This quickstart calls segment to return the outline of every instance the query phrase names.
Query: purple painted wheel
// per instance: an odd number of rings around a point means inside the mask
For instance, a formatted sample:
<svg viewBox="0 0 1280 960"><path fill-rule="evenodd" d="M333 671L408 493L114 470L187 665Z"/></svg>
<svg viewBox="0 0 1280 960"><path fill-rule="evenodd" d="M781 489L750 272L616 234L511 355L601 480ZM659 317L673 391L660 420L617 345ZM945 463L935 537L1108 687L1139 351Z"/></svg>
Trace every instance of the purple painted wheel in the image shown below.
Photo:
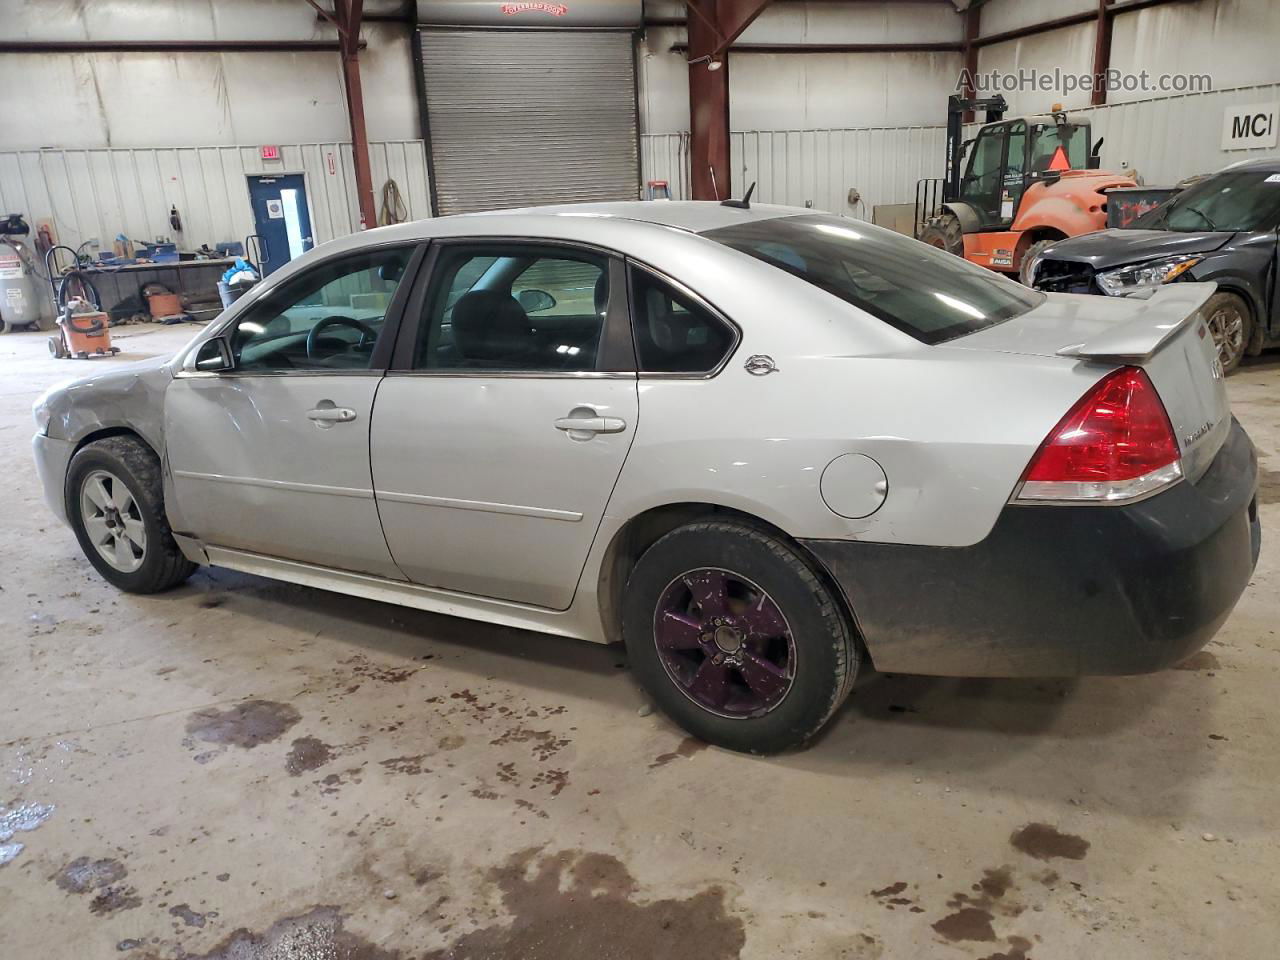
<svg viewBox="0 0 1280 960"><path fill-rule="evenodd" d="M704 568L685 572L668 584L657 601L654 618L654 637L659 657L670 679L690 699L713 714L736 719L762 716L777 707L790 691L795 675L796 648L790 627L775 601L757 585L743 576L722 569Z"/></svg>

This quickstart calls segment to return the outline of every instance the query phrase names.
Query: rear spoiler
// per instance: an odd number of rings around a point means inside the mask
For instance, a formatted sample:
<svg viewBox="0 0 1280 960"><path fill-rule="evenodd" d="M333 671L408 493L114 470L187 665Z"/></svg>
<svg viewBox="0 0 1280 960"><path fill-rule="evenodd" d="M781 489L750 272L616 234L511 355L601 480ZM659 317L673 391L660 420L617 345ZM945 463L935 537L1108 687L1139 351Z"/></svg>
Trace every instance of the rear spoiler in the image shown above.
<svg viewBox="0 0 1280 960"><path fill-rule="evenodd" d="M1118 325L1082 343L1068 346L1056 351L1059 356L1085 359L1124 362L1141 362L1147 360L1165 343L1200 316L1199 311L1218 288L1215 282L1177 282L1161 288L1139 308L1138 315L1128 322Z"/></svg>

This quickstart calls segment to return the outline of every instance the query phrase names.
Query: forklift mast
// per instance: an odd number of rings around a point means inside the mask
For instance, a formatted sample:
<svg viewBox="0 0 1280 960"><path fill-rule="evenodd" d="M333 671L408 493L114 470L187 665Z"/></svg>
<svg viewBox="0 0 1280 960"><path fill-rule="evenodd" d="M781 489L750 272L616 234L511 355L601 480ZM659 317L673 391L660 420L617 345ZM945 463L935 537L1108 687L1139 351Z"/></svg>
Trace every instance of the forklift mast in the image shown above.
<svg viewBox="0 0 1280 960"><path fill-rule="evenodd" d="M948 110L946 138L946 163L943 196L945 202L954 201L959 197L962 161L963 115L970 111L985 111L985 123L999 122L1008 108L1007 101L1000 95L989 98L964 98L959 95L951 95L948 99Z"/></svg>

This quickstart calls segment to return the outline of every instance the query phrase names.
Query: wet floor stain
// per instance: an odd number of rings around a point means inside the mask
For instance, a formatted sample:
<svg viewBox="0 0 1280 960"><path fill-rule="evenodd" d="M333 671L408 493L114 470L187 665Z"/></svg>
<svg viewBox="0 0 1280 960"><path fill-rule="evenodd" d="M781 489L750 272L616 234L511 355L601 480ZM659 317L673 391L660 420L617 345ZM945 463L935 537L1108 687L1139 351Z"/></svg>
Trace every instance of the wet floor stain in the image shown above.
<svg viewBox="0 0 1280 960"><path fill-rule="evenodd" d="M345 918L336 906L316 906L305 913L283 918L261 933L255 933L243 928L232 933L210 951L199 955L182 954L188 960L403 960L399 950L388 950L345 928Z"/></svg>
<svg viewBox="0 0 1280 960"><path fill-rule="evenodd" d="M680 743L675 751L661 754L649 765L650 769L658 768L682 758L687 759L708 748L708 744L693 737L686 737Z"/></svg>
<svg viewBox="0 0 1280 960"><path fill-rule="evenodd" d="M409 755L385 759L379 762L380 766L393 773L414 776L432 772L422 763L428 755L423 753L418 755Z"/></svg>
<svg viewBox="0 0 1280 960"><path fill-rule="evenodd" d="M1031 941L1025 938L1017 936L1009 936L1006 941L1009 946L1008 950L994 953L984 956L979 960L1031 960L1029 953L1033 945Z"/></svg>
<svg viewBox="0 0 1280 960"><path fill-rule="evenodd" d="M604 957L625 957L629 960L664 960L674 957L697 957L701 960L732 960L739 957L746 940L742 919L728 914L723 889L716 885L684 899L637 900L638 885L624 864L611 855L570 851L544 855L534 848L515 855L488 876L497 887L510 918L464 934L447 948L426 955L425 960L594 960Z"/></svg>
<svg viewBox="0 0 1280 960"><path fill-rule="evenodd" d="M1016 831L1010 836L1010 842L1015 848L1031 857L1045 861L1056 858L1079 860L1084 859L1090 846L1090 842L1074 835L1062 833L1052 826L1044 823L1030 823Z"/></svg>
<svg viewBox="0 0 1280 960"><path fill-rule="evenodd" d="M52 877L56 885L66 893L74 895L93 894L89 907L91 913L100 916L137 908L142 904L135 888L124 883L128 872L125 866L117 860L110 858L92 859L83 855L68 863Z"/></svg>
<svg viewBox="0 0 1280 960"><path fill-rule="evenodd" d="M530 744L534 757L544 763L565 747L569 745L571 741L565 738L559 737L549 730L537 730L521 725L517 725L489 742L491 746L503 746L515 743Z"/></svg>
<svg viewBox="0 0 1280 960"><path fill-rule="evenodd" d="M215 911L200 913L192 909L188 903L182 903L169 908L168 913L182 921L186 926L191 927L203 928L208 920L217 918L219 914Z"/></svg>
<svg viewBox="0 0 1280 960"><path fill-rule="evenodd" d="M238 746L249 749L278 739L302 718L297 710L289 704L256 699L242 702L227 709L207 708L195 712L188 717L185 730L193 738L210 743Z"/></svg>
<svg viewBox="0 0 1280 960"><path fill-rule="evenodd" d="M66 864L53 878L58 887L67 893L80 894L108 887L123 880L128 871L118 860L107 858L93 860L86 856L82 856Z"/></svg>
<svg viewBox="0 0 1280 960"><path fill-rule="evenodd" d="M989 942L998 939L993 924L997 912L1006 917L1017 917L1025 911L1024 905L1005 898L1014 885L1013 873L1009 866L984 869L981 879L974 882L967 891L956 891L946 904L954 912L931 925L933 929L947 940Z"/></svg>
<svg viewBox="0 0 1280 960"><path fill-rule="evenodd" d="M996 935L992 924L993 916L989 911L973 907L966 907L951 914L932 924L932 929L949 941L966 941L989 942L995 941Z"/></svg>
<svg viewBox="0 0 1280 960"><path fill-rule="evenodd" d="M869 891L869 895L877 899L882 906L891 911L901 907L910 907L910 912L919 913L924 912L923 908L919 907L912 897L902 895L908 890L908 883L904 881L899 881L882 888Z"/></svg>
<svg viewBox="0 0 1280 960"><path fill-rule="evenodd" d="M1173 670L1198 672L1205 671L1218 671L1221 667L1220 661L1213 653L1203 650L1173 666Z"/></svg>
<svg viewBox="0 0 1280 960"><path fill-rule="evenodd" d="M290 776L297 776L317 769L330 761L334 755L331 746L314 737L303 737L294 740L285 762L286 770Z"/></svg>

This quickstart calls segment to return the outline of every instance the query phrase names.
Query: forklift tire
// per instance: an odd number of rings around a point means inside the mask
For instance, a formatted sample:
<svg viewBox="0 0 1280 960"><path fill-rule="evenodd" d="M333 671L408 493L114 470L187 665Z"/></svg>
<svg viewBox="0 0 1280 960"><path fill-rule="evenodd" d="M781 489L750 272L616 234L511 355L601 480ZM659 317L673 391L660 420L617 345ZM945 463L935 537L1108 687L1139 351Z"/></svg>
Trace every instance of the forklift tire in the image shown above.
<svg viewBox="0 0 1280 960"><path fill-rule="evenodd" d="M952 254L964 257L963 231L959 220L953 213L944 213L929 221L922 231L919 239L923 242Z"/></svg>
<svg viewBox="0 0 1280 960"><path fill-rule="evenodd" d="M1060 241L1051 238L1038 241L1030 245L1023 254L1019 268L1019 281L1029 287L1035 286L1030 275L1031 268L1044 250L1048 247Z"/></svg>

